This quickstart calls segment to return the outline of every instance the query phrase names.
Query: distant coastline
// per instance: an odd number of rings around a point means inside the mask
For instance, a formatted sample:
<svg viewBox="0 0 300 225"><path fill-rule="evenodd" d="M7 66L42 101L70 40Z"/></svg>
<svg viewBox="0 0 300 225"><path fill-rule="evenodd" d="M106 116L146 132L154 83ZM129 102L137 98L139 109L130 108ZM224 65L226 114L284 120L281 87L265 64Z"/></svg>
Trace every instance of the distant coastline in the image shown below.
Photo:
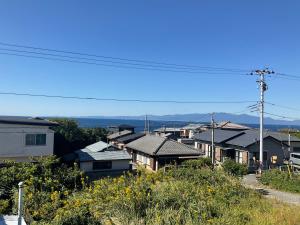
<svg viewBox="0 0 300 225"><path fill-rule="evenodd" d="M135 127L136 132L140 132L144 130L144 121L142 120L119 119L109 119L89 118L72 118L77 121L80 127L89 128L96 127L100 127L107 128L107 127L112 125L127 124L131 125ZM195 123L197 122L177 121L162 121L150 120L150 130L152 131L163 126L172 127L182 127L190 123ZM266 123L265 128L269 130L276 131L280 129L287 128L300 129L300 126L296 125L281 125L267 124ZM253 124L241 123L244 125L254 128L258 128L260 124ZM204 122L202 123L206 123L208 122Z"/></svg>

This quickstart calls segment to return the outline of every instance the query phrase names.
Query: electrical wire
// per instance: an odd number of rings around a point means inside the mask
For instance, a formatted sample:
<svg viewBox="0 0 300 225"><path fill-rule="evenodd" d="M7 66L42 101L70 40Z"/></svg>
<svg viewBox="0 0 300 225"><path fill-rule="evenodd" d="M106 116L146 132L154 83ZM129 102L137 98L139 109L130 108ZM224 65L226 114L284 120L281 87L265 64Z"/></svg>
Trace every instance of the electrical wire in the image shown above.
<svg viewBox="0 0 300 225"><path fill-rule="evenodd" d="M266 104L280 108L291 110L297 111L300 112L300 109L295 108L288 106L281 105L269 102L265 102Z"/></svg>
<svg viewBox="0 0 300 225"><path fill-rule="evenodd" d="M132 99L108 98L88 97L72 96L52 95L40 94L25 93L9 92L8 92L0 92L0 95L9 95L18 96L39 97L53 98L68 99L85 100L106 101L129 102L153 103L165 103L186 104L243 104L255 102L257 101L244 100L236 101L186 101L166 100L152 100Z"/></svg>
<svg viewBox="0 0 300 225"><path fill-rule="evenodd" d="M55 58L39 56L28 55L11 53L0 52L0 55L6 55L22 57L31 58L44 59L49 60L66 62L75 63L92 65L101 66L118 68L129 69L134 69L150 71L172 72L179 73L199 74L221 75L232 75L232 73L227 73L207 72L190 71L182 70L171 70L167 69L151 68L139 67L127 66L111 64L105 64L90 62L85 61L71 60L59 58ZM239 74L237 73L233 75L240 75L245 76L249 74Z"/></svg>
<svg viewBox="0 0 300 225"><path fill-rule="evenodd" d="M212 72L212 70L194 68L178 67L162 65L144 64L138 63L124 62L108 60L91 58L82 57L65 55L59 54L46 53L42 52L27 51L15 49L0 48L0 50L5 51L21 53L38 55L49 56L55 57L72 59L79 60L83 60L101 62L114 64L118 65L119 64L124 65L137 66L141 66L146 68L151 67L149 68L154 68L173 69L177 70L182 71L190 70L195 71L205 72L203 71ZM221 74L224 72L222 71L215 71ZM226 71L224 71L225 72L224 74L229 73ZM234 71L230 71L230 73L234 73ZM240 71L235 71L238 72Z"/></svg>
<svg viewBox="0 0 300 225"><path fill-rule="evenodd" d="M285 119L300 120L300 118L290 117L276 114L265 112L263 113L269 115L270 115Z"/></svg>
<svg viewBox="0 0 300 225"><path fill-rule="evenodd" d="M0 42L0 45L8 46L13 47L24 48L38 50L54 52L70 54L75 55L89 56L90 57L103 58L117 60L124 61L137 62L149 64L165 65L170 66L175 66L189 68L207 69L216 70L223 70L232 72L236 71L237 72L247 72L250 70L246 69L236 69L220 67L199 66L193 65L177 64L173 63L169 63L153 61L142 60L132 59L117 57L106 56L93 54L77 52L73 51L60 50L56 49L44 48L32 46L15 44L10 43Z"/></svg>

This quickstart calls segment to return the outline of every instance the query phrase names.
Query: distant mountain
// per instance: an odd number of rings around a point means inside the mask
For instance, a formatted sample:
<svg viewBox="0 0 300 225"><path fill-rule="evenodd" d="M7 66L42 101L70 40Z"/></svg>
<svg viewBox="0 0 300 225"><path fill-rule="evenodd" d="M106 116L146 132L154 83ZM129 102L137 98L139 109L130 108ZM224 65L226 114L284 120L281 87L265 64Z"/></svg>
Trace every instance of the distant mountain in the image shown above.
<svg viewBox="0 0 300 225"><path fill-rule="evenodd" d="M180 121L203 122L210 122L210 114L192 113L194 114L185 114L163 115L148 115L148 119L150 120L161 121ZM218 121L229 121L237 123L246 124L258 124L259 122L259 117L246 114L242 114L236 115L238 114L222 113L215 113L215 120ZM300 120L295 120L291 121L287 120L277 120L269 117L265 117L265 124L274 125L295 125L299 126L300 124ZM87 118L111 119L134 120L144 120L146 116L91 116Z"/></svg>

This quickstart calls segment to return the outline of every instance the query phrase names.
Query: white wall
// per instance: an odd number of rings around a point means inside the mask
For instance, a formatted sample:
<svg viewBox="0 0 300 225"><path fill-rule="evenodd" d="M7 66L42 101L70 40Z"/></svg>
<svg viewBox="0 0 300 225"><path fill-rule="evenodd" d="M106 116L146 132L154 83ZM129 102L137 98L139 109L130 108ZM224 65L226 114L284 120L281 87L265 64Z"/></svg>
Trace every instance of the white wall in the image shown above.
<svg viewBox="0 0 300 225"><path fill-rule="evenodd" d="M88 162L81 162L80 165L80 169L84 171L84 172L101 171L105 171L122 170L128 170L130 167L130 163L129 165L130 160L115 160L117 161L112 161L112 169L104 170L93 170L93 163L92 161Z"/></svg>
<svg viewBox="0 0 300 225"><path fill-rule="evenodd" d="M9 124L0 124L0 162L5 159L9 159L19 161L29 161L29 157L36 156L42 156L53 155L54 141L54 131L49 129L49 127L45 126L20 125ZM46 134L46 145L42 146L26 146L26 134Z"/></svg>

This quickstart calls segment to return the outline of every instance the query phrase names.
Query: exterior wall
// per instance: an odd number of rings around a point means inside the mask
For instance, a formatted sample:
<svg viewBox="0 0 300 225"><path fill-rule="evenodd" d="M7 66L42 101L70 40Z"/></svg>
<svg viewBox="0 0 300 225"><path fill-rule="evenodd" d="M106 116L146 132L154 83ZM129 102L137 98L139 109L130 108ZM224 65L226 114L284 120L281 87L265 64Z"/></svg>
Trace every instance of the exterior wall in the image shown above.
<svg viewBox="0 0 300 225"><path fill-rule="evenodd" d="M129 160L115 160L117 161L112 161L112 167L111 169L103 170L93 170L93 161L85 162L80 162L80 169L84 171L85 172L105 171L123 170L129 170L130 167Z"/></svg>
<svg viewBox="0 0 300 225"><path fill-rule="evenodd" d="M291 142L291 146L290 151L293 152L300 152L300 142ZM284 143L288 145L288 142L282 142Z"/></svg>
<svg viewBox="0 0 300 225"><path fill-rule="evenodd" d="M29 161L29 157L36 156L42 156L53 155L54 137L54 132L46 126L19 125L9 124L0 124L0 162L5 159L9 159L19 161ZM46 145L40 146L26 146L26 134L46 134Z"/></svg>
<svg viewBox="0 0 300 225"><path fill-rule="evenodd" d="M139 164L137 165L142 165L149 169L154 170L156 169L153 167L154 163L153 160L154 160L151 156L138 152L136 152L136 158L135 163ZM152 164L151 162L152 159Z"/></svg>
<svg viewBox="0 0 300 225"><path fill-rule="evenodd" d="M271 139L265 139L264 142L264 152L267 152L267 160L265 161L264 162L265 167L269 167L271 163L271 160L270 160L272 156L277 156L277 165L282 165L284 160L286 157L285 152L287 151L287 147L286 146L282 146L281 144L276 142ZM255 152L259 153L259 144L254 144L256 145L253 145L248 148L249 152L249 161L252 160L253 152Z"/></svg>

